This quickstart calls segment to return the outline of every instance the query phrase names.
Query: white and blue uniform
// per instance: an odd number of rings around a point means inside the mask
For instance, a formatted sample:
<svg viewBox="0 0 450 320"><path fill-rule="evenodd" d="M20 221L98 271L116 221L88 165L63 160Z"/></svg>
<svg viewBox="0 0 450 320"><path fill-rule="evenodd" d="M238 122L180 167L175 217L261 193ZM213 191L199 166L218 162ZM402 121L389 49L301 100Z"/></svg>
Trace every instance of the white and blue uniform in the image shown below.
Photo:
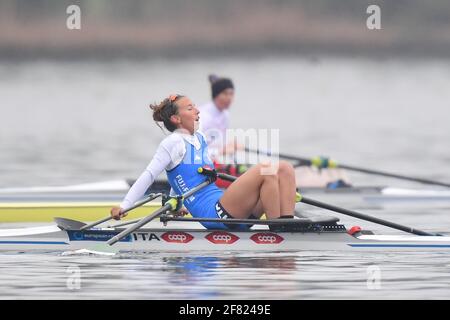
<svg viewBox="0 0 450 320"><path fill-rule="evenodd" d="M166 171L169 183L176 194L181 195L205 181L208 178L198 173L197 168L206 166L214 169L214 165L207 153L208 152L206 140L201 134L195 133L200 143L200 148L196 150L195 146L184 140L186 152L181 162L175 168ZM223 195L223 191L217 187L213 182L194 194L190 197L184 200L184 204L187 209L194 217L211 218L218 218L216 208L216 204ZM224 228L223 224L219 223L202 223L206 228Z"/></svg>
<svg viewBox="0 0 450 320"><path fill-rule="evenodd" d="M214 168L213 164L208 155L208 149L205 137L202 133L198 132L192 135L174 132L163 140L160 144L151 162L130 189L120 206L124 210L129 208L144 196L146 191L160 174L165 170L173 192L180 196L201 183L208 178L203 175L199 174L197 170L200 167L207 166ZM193 217L206 218L226 218L223 214L222 209L218 203L224 192L213 183L192 194L192 196L184 200L184 204ZM223 229L227 228L223 223L202 223L206 228Z"/></svg>

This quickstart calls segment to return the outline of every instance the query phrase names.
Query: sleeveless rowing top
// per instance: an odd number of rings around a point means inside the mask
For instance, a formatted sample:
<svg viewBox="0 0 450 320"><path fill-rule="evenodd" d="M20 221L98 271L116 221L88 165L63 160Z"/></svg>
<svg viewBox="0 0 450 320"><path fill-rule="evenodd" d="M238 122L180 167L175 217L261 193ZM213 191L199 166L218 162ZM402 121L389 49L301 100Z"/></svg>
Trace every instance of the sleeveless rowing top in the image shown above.
<svg viewBox="0 0 450 320"><path fill-rule="evenodd" d="M184 140L186 152L181 162L174 168L170 170L166 170L168 181L174 191L180 196L208 179L207 177L197 172L198 168L206 166L214 169L214 165L208 155L207 143L201 134L195 133L201 144L199 150L195 150L195 146ZM213 182L195 193L190 197L184 200L184 204L188 211L195 217L204 217L223 195L223 191L217 187Z"/></svg>

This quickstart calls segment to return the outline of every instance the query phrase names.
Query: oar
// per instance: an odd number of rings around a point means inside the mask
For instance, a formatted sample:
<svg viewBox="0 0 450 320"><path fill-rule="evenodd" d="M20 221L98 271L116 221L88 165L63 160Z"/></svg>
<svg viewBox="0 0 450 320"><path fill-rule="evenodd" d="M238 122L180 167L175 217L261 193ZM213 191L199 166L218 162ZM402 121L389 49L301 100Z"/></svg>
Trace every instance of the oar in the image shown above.
<svg viewBox="0 0 450 320"><path fill-rule="evenodd" d="M438 236L441 234L435 234L416 229L385 220L374 217L343 208L321 202L319 201L304 197L298 193L296 195L296 202L302 202L307 204L325 209L343 214L371 222L389 227L409 233L425 236ZM232 181L236 180L238 178L227 174L217 173L217 177L225 180ZM203 169L205 175L213 175L215 171L211 170L207 170Z"/></svg>
<svg viewBox="0 0 450 320"><path fill-rule="evenodd" d="M85 248L72 251L63 252L62 255L66 256L67 255L90 254L108 255L111 256L116 254L119 250L111 246L145 224L156 218L167 211L175 208L177 203L177 199L172 198L162 207L148 216L142 219L136 224L118 234L110 239L105 243L96 244L90 248Z"/></svg>
<svg viewBox="0 0 450 320"><path fill-rule="evenodd" d="M126 226L132 224L133 224L140 221L141 219L139 218L137 219L131 220L121 223L115 224L111 224L106 227L110 228L116 228Z"/></svg>
<svg viewBox="0 0 450 320"><path fill-rule="evenodd" d="M168 211L174 211L178 207L179 201L183 201L185 198L189 198L193 194L214 181L212 178L208 178L208 179L201 183L197 186L193 188L181 196L175 197L168 200L165 205L151 214L143 218L137 223L125 230L114 236L105 243L98 244L90 249L80 249L73 251L64 252L63 255L86 254L93 254L114 255L119 251L112 248L113 245L127 236L136 230L140 228L154 219Z"/></svg>
<svg viewBox="0 0 450 320"><path fill-rule="evenodd" d="M160 193L152 193L147 197L137 202L131 207L126 210L125 210L121 213L125 213L130 211L145 204L146 203L160 196L162 194ZM109 216L102 219L87 225L83 226L80 230L86 230L105 222L106 222L112 219L112 216Z"/></svg>
<svg viewBox="0 0 450 320"><path fill-rule="evenodd" d="M148 216L142 219L138 222L132 226L126 229L117 235L108 240L107 244L111 246L141 227L148 223L162 214L168 211L175 211L178 204L178 201L182 201L186 198L188 198L196 192L208 185L213 181L209 179L196 186L181 196L180 199L175 198L171 198L165 205Z"/></svg>
<svg viewBox="0 0 450 320"><path fill-rule="evenodd" d="M426 184L442 186L450 188L450 184L433 180L426 179L422 178L414 177L391 173L381 171L362 168L354 166L344 165L338 164L334 161L323 158L318 157L310 159L294 156L283 154L275 154L258 150L253 150L246 147L245 151L270 156L277 156L284 159L288 160L297 161L297 166L307 166L314 165L320 167L340 168L363 173L382 176L416 182Z"/></svg>
<svg viewBox="0 0 450 320"><path fill-rule="evenodd" d="M237 177L228 174L222 173L218 173L214 170L209 169L201 167L196 171L201 174L207 176L215 181L218 178L220 178L227 181L231 181L231 182L237 179ZM139 222L141 220L139 219L136 219L128 221L121 223L107 226L109 227L116 228L121 227Z"/></svg>
<svg viewBox="0 0 450 320"><path fill-rule="evenodd" d="M300 202L304 203L321 208L336 212L367 221L386 226L388 227L417 235L426 236L438 236L441 234L435 234L416 229L385 220L378 218L374 217L354 211L328 204L315 200L301 196Z"/></svg>

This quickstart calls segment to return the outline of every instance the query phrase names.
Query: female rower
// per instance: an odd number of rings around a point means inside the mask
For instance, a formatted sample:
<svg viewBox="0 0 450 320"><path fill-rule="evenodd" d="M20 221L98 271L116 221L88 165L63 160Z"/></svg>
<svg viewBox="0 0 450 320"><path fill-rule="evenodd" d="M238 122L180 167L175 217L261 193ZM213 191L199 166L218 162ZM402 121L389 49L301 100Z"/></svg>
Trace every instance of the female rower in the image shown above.
<svg viewBox="0 0 450 320"><path fill-rule="evenodd" d="M230 158L237 150L241 148L235 141L227 141L226 132L229 127L229 109L234 99L235 88L231 79L220 77L212 74L208 77L211 87L212 101L199 107L202 114L202 118L200 122L200 130L205 135L209 150L209 153L214 163L215 169L219 172L223 172L235 176L239 176L247 170L247 165L237 164L233 156L234 161L227 161L226 158ZM215 182L219 187L224 188L228 187L232 183L219 179Z"/></svg>
<svg viewBox="0 0 450 320"><path fill-rule="evenodd" d="M210 154L215 157L233 151L229 147L233 145L226 145L226 130L229 129L229 110L234 98L234 85L231 79L227 78L220 78L215 75L210 75L208 78L211 85L212 101L201 106L199 108L202 114L202 118L200 122L200 129L206 137Z"/></svg>
<svg viewBox="0 0 450 320"><path fill-rule="evenodd" d="M130 189L120 206L111 209L111 216L117 220L126 215L122 212L130 207L138 200L143 197L145 192L161 172L165 170L172 189L178 194L182 194L198 185L208 178L198 173L197 168L205 166L213 166L208 154L208 148L204 135L197 131L199 123L199 111L189 98L181 95L172 95L159 104L150 106L153 111L153 119L157 122L163 122L166 129L172 133L161 142L153 158L145 170ZM293 167L289 163L281 161L276 167L269 164L259 164L254 166L241 176L224 191L214 184L210 184L198 191L191 197L184 200L185 207L194 217L231 219L260 218L264 212L269 219L281 218L292 218L294 213L296 193L296 187ZM248 225L239 225L216 223L201 223L207 228L223 229L236 227L240 229L248 228Z"/></svg>
<svg viewBox="0 0 450 320"><path fill-rule="evenodd" d="M242 164L238 164L236 160L229 160L236 151L243 148L234 141L227 141L226 136L226 132L229 127L229 109L234 99L235 88L231 79L220 77L210 74L208 78L211 85L212 101L199 107L203 117L200 122L200 130L206 136L206 140L208 144L210 155L214 163L214 167L218 172L222 172L236 176L240 176L248 169L248 165ZM331 189L351 186L350 181L343 170L335 168L318 169L313 167L303 166L296 169L295 174L298 187L325 187ZM215 183L221 188L226 188L232 183L219 179Z"/></svg>

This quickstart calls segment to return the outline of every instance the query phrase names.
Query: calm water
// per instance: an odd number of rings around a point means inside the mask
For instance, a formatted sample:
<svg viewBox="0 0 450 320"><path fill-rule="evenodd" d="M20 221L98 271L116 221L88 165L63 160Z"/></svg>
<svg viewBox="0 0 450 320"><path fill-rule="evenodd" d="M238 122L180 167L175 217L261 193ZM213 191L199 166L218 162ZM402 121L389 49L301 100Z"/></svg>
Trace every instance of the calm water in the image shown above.
<svg viewBox="0 0 450 320"><path fill-rule="evenodd" d="M226 253L219 255L212 253L177 255L150 254L129 256L123 255L113 258L91 256L85 257L62 257L56 254L28 254L0 255L2 270L0 277L1 298L36 299L238 299L422 299L446 299L450 297L449 261L448 254L411 253L407 255L382 253L360 255L348 253L316 252L296 253L235 254Z"/></svg>
<svg viewBox="0 0 450 320"><path fill-rule="evenodd" d="M274 58L252 60L207 60L135 62L117 61L110 63L69 63L37 62L21 64L0 63L0 103L2 122L0 129L0 187L43 185L60 185L137 176L146 165L163 134L152 122L147 106L173 92L186 93L198 104L208 101L209 91L206 75L211 72L232 77L237 87L235 104L232 109L232 125L239 128L279 128L281 152L303 156L328 155L344 163L450 182L450 125L450 90L450 61L380 61L322 58L318 59ZM287 254L242 254L124 255L112 258L98 257L62 257L57 254L0 254L0 298L33 298L96 299L113 298L160 299L302 299L369 298L450 299L450 259L448 254L367 254L300 252ZM425 229L444 232L450 231L450 209L407 207L365 209L370 214ZM351 174L354 184L387 184L395 186L414 186L407 183L361 175ZM368 223L342 218L342 223L356 224L384 232L393 232ZM370 271L379 270L380 280L376 283L370 282ZM77 274L82 278L78 288L72 276Z"/></svg>
<svg viewBox="0 0 450 320"><path fill-rule="evenodd" d="M61 63L39 62L15 65L0 63L0 103L2 122L0 129L0 187L35 185L58 185L137 176L149 161L157 145L164 135L151 119L148 103L159 101L173 91L187 94L199 105L208 101L211 93L205 76L211 72L233 77L236 87L236 99L232 109L232 126L236 128L267 128L280 129L280 151L304 156L327 155L343 163L450 181L448 163L450 159L450 108L450 61L374 61L324 58L317 60L267 58L254 60L160 61L135 63L124 61L109 63ZM368 184L376 183L371 176L355 176L356 181ZM392 183L381 178L380 183Z"/></svg>

